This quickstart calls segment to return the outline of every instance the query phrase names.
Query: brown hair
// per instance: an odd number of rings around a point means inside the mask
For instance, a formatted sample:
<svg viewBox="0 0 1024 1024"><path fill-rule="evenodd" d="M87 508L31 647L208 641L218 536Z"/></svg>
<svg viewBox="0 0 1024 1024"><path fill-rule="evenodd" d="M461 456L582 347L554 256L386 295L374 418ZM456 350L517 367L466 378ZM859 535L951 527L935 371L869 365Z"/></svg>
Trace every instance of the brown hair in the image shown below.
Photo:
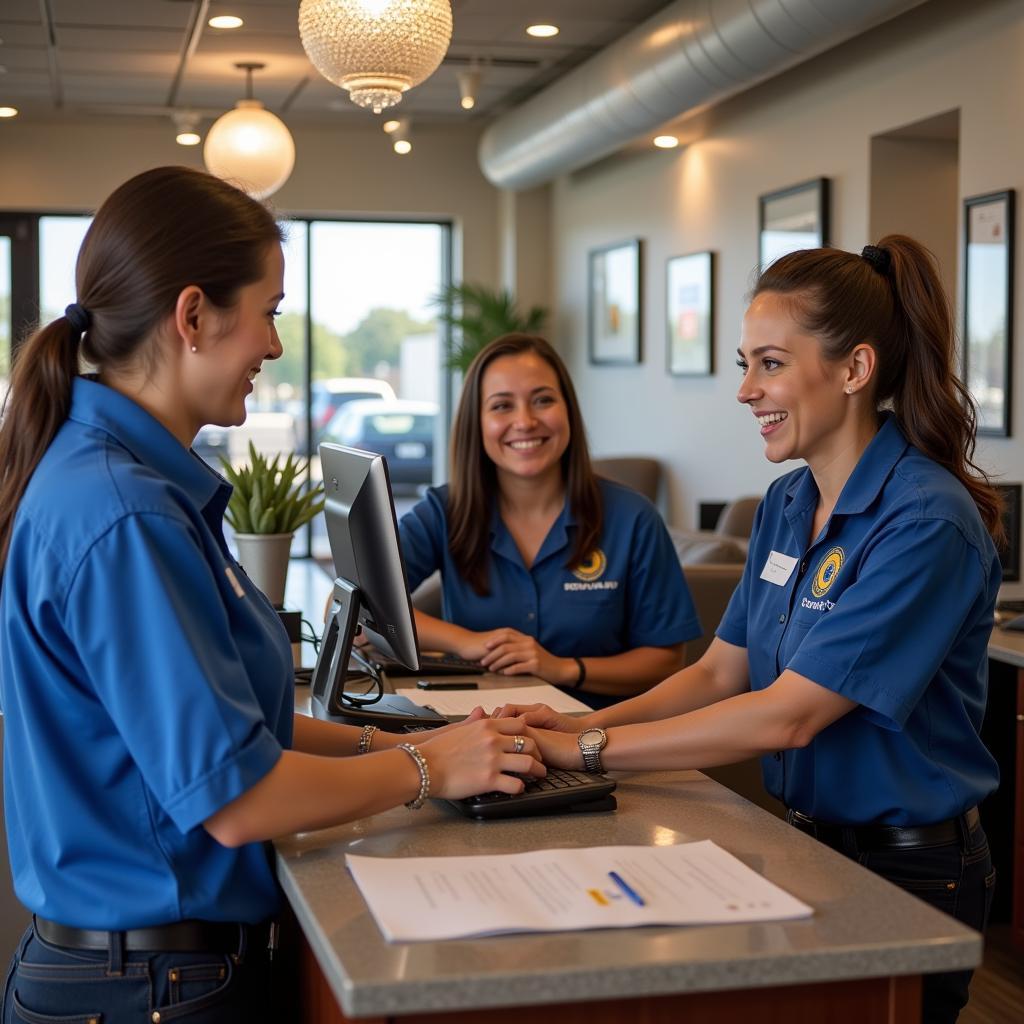
<svg viewBox="0 0 1024 1024"><path fill-rule="evenodd" d="M1001 497L984 472L973 461L976 438L976 408L969 393L957 375L952 311L939 277L934 256L923 245L905 235L887 235L861 256L830 248L795 251L776 260L760 276L752 293L773 292L794 297L795 317L805 330L819 337L826 359L841 359L863 341L874 347L878 363L874 396L880 408L891 407L900 428L911 444L955 475L970 493L989 532L998 543L1002 540Z"/></svg>
<svg viewBox="0 0 1024 1024"><path fill-rule="evenodd" d="M174 309L179 294L187 285L197 285L216 307L231 309L241 288L261 278L269 245L281 242L281 232L269 210L236 188L208 174L186 167L162 167L143 172L118 187L99 209L83 240L76 266L76 299L92 319L84 335L79 334L65 315L40 328L16 350L0 434L0 574L5 564L16 510L31 476L70 411L73 378L79 373L79 356L100 367L120 366L141 355L154 360L157 354L149 347L154 330Z"/></svg>
<svg viewBox="0 0 1024 1024"><path fill-rule="evenodd" d="M533 352L546 361L555 371L568 412L570 439L561 461L570 508L577 522L576 542L567 566L579 565L593 552L600 536L603 523L603 508L597 480L592 468L579 404L568 370L554 348L541 336L511 332L493 340L479 352L467 369L452 432L450 458L451 467L448 507L448 539L453 560L460 573L480 596L488 594L489 530L493 505L496 499L497 478L494 464L484 451L480 423L482 378L487 367L497 358Z"/></svg>

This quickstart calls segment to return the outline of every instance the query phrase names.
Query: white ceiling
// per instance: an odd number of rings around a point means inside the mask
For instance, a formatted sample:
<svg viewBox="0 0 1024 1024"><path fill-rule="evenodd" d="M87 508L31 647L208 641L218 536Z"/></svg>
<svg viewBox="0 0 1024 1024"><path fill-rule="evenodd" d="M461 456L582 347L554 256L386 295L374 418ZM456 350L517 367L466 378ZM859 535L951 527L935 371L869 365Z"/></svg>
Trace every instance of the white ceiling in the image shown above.
<svg viewBox="0 0 1024 1024"><path fill-rule="evenodd" d="M260 61L267 65L255 78L255 96L287 120L329 122L376 117L354 106L345 93L318 75L302 49L297 28L297 0L0 0L0 104L19 107L21 120L40 120L72 115L83 119L134 114L164 117L172 110L200 110L208 123L244 95L244 75L233 66L240 61ZM454 31L448 55L438 72L404 98L397 110L414 115L421 122L485 120L517 104L666 6L668 0L452 0ZM461 111L456 73L476 59L484 66L477 106L470 112ZM525 34L525 26L537 22L556 23L562 32L551 40L535 40ZM242 29L212 30L205 22L215 14L236 14L245 20Z"/></svg>

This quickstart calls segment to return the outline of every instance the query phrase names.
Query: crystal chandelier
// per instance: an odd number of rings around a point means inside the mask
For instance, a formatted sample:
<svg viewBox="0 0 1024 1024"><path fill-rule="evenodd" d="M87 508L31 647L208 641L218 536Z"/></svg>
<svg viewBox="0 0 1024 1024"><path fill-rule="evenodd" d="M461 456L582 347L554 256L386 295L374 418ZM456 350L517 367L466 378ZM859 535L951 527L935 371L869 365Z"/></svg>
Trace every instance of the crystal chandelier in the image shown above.
<svg viewBox="0 0 1024 1024"><path fill-rule="evenodd" d="M299 30L304 49L317 70L332 83L347 90L356 105L372 108L376 114L400 102L403 93L422 82L436 70L446 53L452 34L452 18L449 0L302 0L299 12Z"/></svg>

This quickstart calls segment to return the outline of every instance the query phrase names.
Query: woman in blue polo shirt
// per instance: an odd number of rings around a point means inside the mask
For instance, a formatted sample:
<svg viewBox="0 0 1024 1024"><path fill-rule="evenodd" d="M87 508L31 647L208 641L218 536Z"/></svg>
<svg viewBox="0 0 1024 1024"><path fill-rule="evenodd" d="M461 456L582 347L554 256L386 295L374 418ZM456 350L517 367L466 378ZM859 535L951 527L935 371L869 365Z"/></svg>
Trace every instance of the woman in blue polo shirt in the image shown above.
<svg viewBox="0 0 1024 1024"><path fill-rule="evenodd" d="M976 806L997 786L997 766L979 737L987 696L987 646L1001 573L994 539L1001 535L998 495L973 462L974 408L957 376L952 317L931 255L911 238L891 235L858 255L827 249L801 251L781 258L762 273L743 322L739 364L744 374L738 400L750 408L770 462L804 458L804 467L774 481L758 510L743 578L705 656L645 695L587 717L582 724L544 709L504 708L559 733L536 732L546 762L578 767L582 758L615 769L701 768L762 754L766 787L787 806L792 823L980 931L986 922L995 876ZM925 976L924 1020L952 1022L967 999L970 971Z"/></svg>
<svg viewBox="0 0 1024 1024"><path fill-rule="evenodd" d="M431 490L400 522L402 546L411 589L439 568L443 584L443 620L417 611L417 626L422 647L452 652L506 675L531 674L575 690L595 708L646 689L681 666L682 644L702 633L674 548L656 509L638 493L593 474L582 419L568 370L548 341L534 335L510 334L494 340L479 353L467 371L452 434L450 484Z"/></svg>
<svg viewBox="0 0 1024 1024"><path fill-rule="evenodd" d="M1 1020L232 1022L286 1018L269 1008L262 990L278 892L262 840L370 814L404 802L418 807L428 794L460 796L497 788L522 789L510 771L540 771L522 726L495 739L480 720L397 750L400 738L295 716L290 645L277 615L229 554L220 525L231 488L189 449L202 423L239 424L261 364L282 354L273 319L282 294L283 264L279 229L267 210L230 185L198 171L171 167L147 171L118 188L99 210L83 242L76 273L78 301L24 344L17 355L0 437L0 703L4 714L6 823L15 893L34 915L0 993ZM80 356L99 369L95 378L77 376Z"/></svg>

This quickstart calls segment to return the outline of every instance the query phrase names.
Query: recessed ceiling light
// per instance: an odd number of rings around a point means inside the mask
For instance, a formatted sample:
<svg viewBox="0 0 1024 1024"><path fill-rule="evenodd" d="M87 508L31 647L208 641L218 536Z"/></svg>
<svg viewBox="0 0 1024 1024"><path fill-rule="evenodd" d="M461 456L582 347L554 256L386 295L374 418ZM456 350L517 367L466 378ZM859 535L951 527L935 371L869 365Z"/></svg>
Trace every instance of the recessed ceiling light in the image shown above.
<svg viewBox="0 0 1024 1024"><path fill-rule="evenodd" d="M10 106L0 106L0 118L14 118L19 112L17 108Z"/></svg>
<svg viewBox="0 0 1024 1024"><path fill-rule="evenodd" d="M411 142L405 139L399 139L394 142L393 146L394 152L400 155L405 155L411 152L412 146Z"/></svg>
<svg viewBox="0 0 1024 1024"><path fill-rule="evenodd" d="M179 133L176 137L176 141L179 145L186 146L193 146L198 145L201 141L201 136L192 130Z"/></svg>
<svg viewBox="0 0 1024 1024"><path fill-rule="evenodd" d="M392 119L384 122L382 126L385 133L391 134L397 130L400 126L400 120Z"/></svg>
<svg viewBox="0 0 1024 1024"><path fill-rule="evenodd" d="M670 149L675 148L679 145L679 141L677 137L672 135L660 135L653 138L653 143L656 147L664 149Z"/></svg>
<svg viewBox="0 0 1024 1024"><path fill-rule="evenodd" d="M526 29L527 34L536 38L549 38L559 34L559 29L557 26L548 24L529 25Z"/></svg>
<svg viewBox="0 0 1024 1024"><path fill-rule="evenodd" d="M213 28L218 29L235 29L241 27L244 23L241 17L229 15L221 15L212 17L208 21L208 25Z"/></svg>

